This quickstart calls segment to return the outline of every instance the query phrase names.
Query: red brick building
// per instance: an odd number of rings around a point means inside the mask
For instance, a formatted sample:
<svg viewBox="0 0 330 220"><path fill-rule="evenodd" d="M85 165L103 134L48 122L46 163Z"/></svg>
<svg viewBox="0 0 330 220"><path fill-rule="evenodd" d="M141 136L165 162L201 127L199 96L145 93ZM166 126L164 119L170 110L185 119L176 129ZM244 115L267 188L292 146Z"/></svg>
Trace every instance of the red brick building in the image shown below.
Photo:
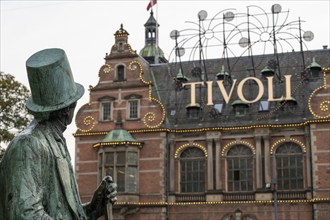
<svg viewBox="0 0 330 220"><path fill-rule="evenodd" d="M252 75L247 70L250 64L250 57L232 58L228 60L231 65L235 63L236 69L228 75L222 67L228 68L223 60L205 60L208 72L208 82L202 82L192 71L196 65L195 61L181 63L181 67L172 63L168 63L161 50L155 46L155 29L156 23L152 14L145 26L146 34L146 45L138 55L128 42L128 34L122 25L115 35L115 41L110 53L106 55L104 65L100 67L98 84L89 88L90 100L77 112L76 121L78 129L75 135L76 141L76 174L82 201L88 201L97 185L104 175L111 175L118 184L118 201L114 206L114 219L209 219L274 219L274 212L277 208L278 219L327 219L330 213L330 62L330 50L326 49L302 52L308 68L302 68L300 51L278 54L282 73L279 77L270 67L264 68L273 56L255 56L254 61L261 64L253 70L259 75ZM154 51L158 51L160 63L155 65Z"/></svg>

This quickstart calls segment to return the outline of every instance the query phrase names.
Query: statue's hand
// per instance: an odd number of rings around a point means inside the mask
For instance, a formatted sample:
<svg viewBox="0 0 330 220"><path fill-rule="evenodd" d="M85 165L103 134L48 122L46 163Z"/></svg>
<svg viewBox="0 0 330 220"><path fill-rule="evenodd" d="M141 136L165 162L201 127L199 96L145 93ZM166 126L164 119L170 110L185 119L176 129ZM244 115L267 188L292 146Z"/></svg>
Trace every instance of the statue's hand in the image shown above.
<svg viewBox="0 0 330 220"><path fill-rule="evenodd" d="M113 182L112 177L110 176L105 176L102 181L106 183L105 191L105 195L107 200L106 205L108 202L115 203L117 200L117 184Z"/></svg>
<svg viewBox="0 0 330 220"><path fill-rule="evenodd" d="M105 176L100 184L95 191L93 195L92 199L89 203L85 205L85 210L87 215L92 219L97 218L103 215L106 209L106 206L110 201L113 205L117 200L117 193L116 188L117 190L117 184L113 182L112 177L110 176Z"/></svg>
<svg viewBox="0 0 330 220"><path fill-rule="evenodd" d="M95 191L93 197L91 201L91 205L95 205L94 204L98 206L102 205L103 206L107 204L109 202L113 203L117 201L117 190L116 192L117 187L116 183L114 183L111 176L105 176L100 184Z"/></svg>

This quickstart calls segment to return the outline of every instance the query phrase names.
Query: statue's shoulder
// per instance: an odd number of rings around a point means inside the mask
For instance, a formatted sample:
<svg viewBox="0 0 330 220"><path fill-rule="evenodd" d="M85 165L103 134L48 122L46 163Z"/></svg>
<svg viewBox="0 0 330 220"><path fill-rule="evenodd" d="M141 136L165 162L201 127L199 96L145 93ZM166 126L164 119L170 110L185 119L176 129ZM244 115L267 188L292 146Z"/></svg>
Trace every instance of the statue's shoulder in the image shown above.
<svg viewBox="0 0 330 220"><path fill-rule="evenodd" d="M47 133L48 130L46 126L35 121L32 121L28 127L15 137L9 145L7 150L9 151L13 151L13 153L19 151L19 152L30 151L39 151L43 149L47 145L46 142L46 138L48 131Z"/></svg>
<svg viewBox="0 0 330 220"><path fill-rule="evenodd" d="M37 141L40 137L42 133L42 125L40 124L36 121L32 121L28 126L27 128L26 128L13 139L12 143L15 144L23 142L30 142Z"/></svg>

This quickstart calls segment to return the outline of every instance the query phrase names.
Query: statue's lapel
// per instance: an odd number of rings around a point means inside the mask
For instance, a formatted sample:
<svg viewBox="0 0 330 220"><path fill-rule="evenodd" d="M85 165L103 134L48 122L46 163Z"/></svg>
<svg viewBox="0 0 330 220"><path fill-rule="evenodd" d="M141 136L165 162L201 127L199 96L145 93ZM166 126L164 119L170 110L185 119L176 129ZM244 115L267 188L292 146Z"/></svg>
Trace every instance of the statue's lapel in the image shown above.
<svg viewBox="0 0 330 220"><path fill-rule="evenodd" d="M60 157L56 159L57 167L58 172L60 177L61 183L64 189L64 193L71 208L77 217L78 217L78 213L77 208L74 197L73 192L74 191L73 187L71 183L71 178L69 170L68 162L67 162L66 158L65 158Z"/></svg>
<svg viewBox="0 0 330 220"><path fill-rule="evenodd" d="M77 206L77 205L74 198L73 192L75 191L72 185L71 179L74 178L70 176L70 170L71 168L67 159L69 158L65 150L65 143L59 135L52 133L52 135L48 136L49 145L53 152L56 159L56 165L60 180L61 183L63 187L65 196L70 207L74 213L76 219L79 219L78 215Z"/></svg>

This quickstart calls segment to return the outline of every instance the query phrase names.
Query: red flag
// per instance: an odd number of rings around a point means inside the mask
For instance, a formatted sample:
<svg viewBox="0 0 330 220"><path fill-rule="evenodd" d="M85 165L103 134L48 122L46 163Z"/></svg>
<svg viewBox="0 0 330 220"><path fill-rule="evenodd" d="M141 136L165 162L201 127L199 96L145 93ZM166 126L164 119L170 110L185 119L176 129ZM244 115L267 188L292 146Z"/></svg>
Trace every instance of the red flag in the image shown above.
<svg viewBox="0 0 330 220"><path fill-rule="evenodd" d="M157 3L157 0L150 0L150 1L147 7L147 11Z"/></svg>

